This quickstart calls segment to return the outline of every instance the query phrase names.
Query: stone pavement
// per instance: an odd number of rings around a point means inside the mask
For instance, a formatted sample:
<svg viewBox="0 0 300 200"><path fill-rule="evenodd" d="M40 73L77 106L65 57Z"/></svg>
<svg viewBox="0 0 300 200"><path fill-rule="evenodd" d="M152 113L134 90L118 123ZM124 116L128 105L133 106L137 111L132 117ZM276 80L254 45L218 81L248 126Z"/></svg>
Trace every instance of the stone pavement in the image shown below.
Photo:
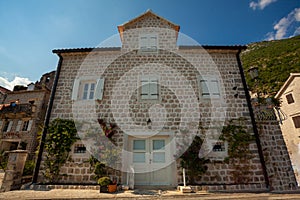
<svg viewBox="0 0 300 200"><path fill-rule="evenodd" d="M58 189L54 189L47 191L23 190L12 191L3 193L0 193L0 199L19 199L17 200L26 199L90 199L131 199L129 200L138 199L190 199L197 199L210 200L225 199L229 200L234 199L243 199L248 200L252 199L267 200L277 200L281 199L288 200L300 200L300 194L282 194L262 193L258 194L252 193L209 193L203 192L197 193L183 194L177 191L173 190L164 191L156 190L137 190L114 193L114 194L101 193L97 190L92 190Z"/></svg>

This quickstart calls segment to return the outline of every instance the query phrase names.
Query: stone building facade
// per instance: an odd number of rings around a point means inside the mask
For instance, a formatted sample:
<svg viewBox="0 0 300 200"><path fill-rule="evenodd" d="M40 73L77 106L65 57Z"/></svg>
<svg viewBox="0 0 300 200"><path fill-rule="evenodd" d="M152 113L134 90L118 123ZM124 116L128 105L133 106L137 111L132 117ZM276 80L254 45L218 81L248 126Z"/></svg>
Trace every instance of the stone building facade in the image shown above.
<svg viewBox="0 0 300 200"><path fill-rule="evenodd" d="M300 80L300 73L291 73L290 76L283 86L276 95L276 97L280 102L280 108L283 114L281 119L282 123L280 125L283 136L288 149L289 154L297 180L299 186L300 180L300 164L299 160L300 140L300 84L299 86Z"/></svg>
<svg viewBox="0 0 300 200"><path fill-rule="evenodd" d="M0 142L0 149L5 151L14 150L20 148L28 151L30 155L34 155L38 144L37 133L41 128L43 124L46 111L49 99L51 88L49 84L47 88L45 85L51 81L49 80L54 78L55 72L51 72L44 76L47 76L49 81L44 82L38 82L34 85L30 86L25 90L7 92L3 97L0 106L0 131L1 137ZM44 85L43 87L36 88L35 86Z"/></svg>
<svg viewBox="0 0 300 200"><path fill-rule="evenodd" d="M57 118L74 119L81 140L74 144L71 151L72 161L68 161L61 169L61 174L68 174L59 181L63 183L96 183L87 161L92 155L113 169L110 175L116 175L121 184L175 186L183 183L180 162L180 157L191 143L196 135L200 136L203 140L203 144L199 149L199 156L209 158L208 169L204 175L193 177L197 184L206 185L209 190L265 190L269 188L269 184L265 159L258 135L254 130L255 121L252 113L251 104L238 54L246 47L240 46L201 46L195 43L178 44L180 40L185 39L179 32L179 26L155 14L151 11L147 11L140 16L118 27L121 40L123 47L104 47L75 49L60 49L52 51L60 57L56 78L57 84L53 100L53 107L49 114L50 121ZM250 135L255 136L256 140L251 141L249 147L252 157L245 163L240 163L238 171L235 163L225 161L228 156L228 142L219 139L223 128L231 123L231 121L240 121ZM38 182L42 182L44 165L43 160L48 152L44 152L38 176ZM247 173L243 173L242 169L247 167Z"/></svg>

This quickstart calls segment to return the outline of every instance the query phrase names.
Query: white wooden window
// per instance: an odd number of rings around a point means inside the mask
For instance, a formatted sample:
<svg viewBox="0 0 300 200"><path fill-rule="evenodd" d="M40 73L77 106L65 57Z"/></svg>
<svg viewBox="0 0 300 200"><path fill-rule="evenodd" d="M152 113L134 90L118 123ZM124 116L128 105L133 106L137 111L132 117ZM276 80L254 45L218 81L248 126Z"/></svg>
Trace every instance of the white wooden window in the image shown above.
<svg viewBox="0 0 300 200"><path fill-rule="evenodd" d="M27 120L23 122L22 132L23 131L30 131L32 126L32 122L34 121L31 120Z"/></svg>
<svg viewBox="0 0 300 200"><path fill-rule="evenodd" d="M17 126L16 129L17 132L21 130L21 126L23 121L22 120L18 120Z"/></svg>
<svg viewBox="0 0 300 200"><path fill-rule="evenodd" d="M140 34L139 45L139 47L140 51L145 52L152 52L157 51L158 47L158 45L157 34L153 33L150 33L146 34Z"/></svg>
<svg viewBox="0 0 300 200"><path fill-rule="evenodd" d="M4 123L3 132L9 132L11 130L13 123L13 121L5 121Z"/></svg>
<svg viewBox="0 0 300 200"><path fill-rule="evenodd" d="M214 76L201 76L203 77L199 77L199 83L200 93L203 98L219 98L220 96L219 79Z"/></svg>
<svg viewBox="0 0 300 200"><path fill-rule="evenodd" d="M144 100L154 100L158 99L159 95L158 86L158 77L154 76L145 76L141 77L141 99Z"/></svg>
<svg viewBox="0 0 300 200"><path fill-rule="evenodd" d="M72 95L72 100L102 100L103 96L104 84L104 78L96 79L84 78L80 78L74 80Z"/></svg>

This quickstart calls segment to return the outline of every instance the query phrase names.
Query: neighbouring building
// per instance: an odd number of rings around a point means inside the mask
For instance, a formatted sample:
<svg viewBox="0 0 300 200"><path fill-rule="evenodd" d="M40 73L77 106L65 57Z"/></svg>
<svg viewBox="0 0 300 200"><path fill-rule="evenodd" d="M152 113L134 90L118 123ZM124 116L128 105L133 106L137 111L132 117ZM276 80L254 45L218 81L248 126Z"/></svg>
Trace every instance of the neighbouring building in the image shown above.
<svg viewBox="0 0 300 200"><path fill-rule="evenodd" d="M33 83L29 84L27 88L26 87L19 90L18 91L18 87L15 87L14 91L6 91L1 99L0 110L0 151L6 151L20 149L28 150L29 153L32 157L35 153L38 143L37 132L41 130L46 112L50 94L55 72L55 71L42 75L40 82L38 80L34 85Z"/></svg>
<svg viewBox="0 0 300 200"><path fill-rule="evenodd" d="M201 136L204 141L203 147L199 147L199 155L210 159L207 172L203 176L187 177L189 181L194 178L196 184L206 185L209 190L252 190L259 191L269 189L270 179L274 179L272 187L281 190L289 189L294 182L293 176L287 171L290 165L288 156L285 152L285 145L281 138L276 136L282 147L276 156L276 163L271 155L265 163L266 148L270 153L274 143L269 142L267 137L271 136L273 130L280 135L280 129L272 129L273 125L278 126L277 121L265 125L263 131L267 138L261 145L255 121L239 55L245 46L201 46L179 32L179 26L157 15L150 10L118 27L122 47L103 46L95 48L63 49L52 50L60 57L51 102L54 106L49 111L50 122L56 118L74 119L80 138L72 147L71 154L72 160L65 163L61 170L61 174L66 174L58 182L66 184L95 183L88 161L91 154L115 169L113 173L122 184L175 186L183 183L179 157L191 143L195 135ZM249 133L257 138L250 142L249 149L252 155L243 163L227 163L229 142L218 139L224 126L230 125L231 121L240 121ZM39 157L41 164L35 174L38 182L45 182L43 174L47 152L43 152L43 156ZM274 172L273 177L268 177L268 172ZM278 176L277 170L286 172ZM272 169L279 163L275 171ZM275 181L279 178L281 183ZM113 160L110 164L107 160Z"/></svg>
<svg viewBox="0 0 300 200"><path fill-rule="evenodd" d="M294 172L297 179L298 185L300 184L300 159L299 161L300 155L300 73L291 73L289 77L282 87L278 92L275 97L280 101L280 108L283 114L281 120L281 129L285 141L287 146L288 152L290 156L293 167Z"/></svg>

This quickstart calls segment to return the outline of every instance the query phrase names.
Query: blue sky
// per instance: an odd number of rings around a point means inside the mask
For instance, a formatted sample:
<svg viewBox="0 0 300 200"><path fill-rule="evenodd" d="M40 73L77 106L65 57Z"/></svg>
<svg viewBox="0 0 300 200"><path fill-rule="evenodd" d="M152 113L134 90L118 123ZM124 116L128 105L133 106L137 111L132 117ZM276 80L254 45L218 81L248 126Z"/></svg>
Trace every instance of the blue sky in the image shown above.
<svg viewBox="0 0 300 200"><path fill-rule="evenodd" d="M56 69L58 57L52 53L52 49L65 48L94 47L111 36L117 34L117 26L137 16L150 9L157 14L181 26L180 31L203 45L233 45L240 44L244 45L256 41L287 38L300 33L300 0L180 0L73 0L0 0L0 85L11 89L14 84L27 84L32 81L38 80L42 74Z"/></svg>

